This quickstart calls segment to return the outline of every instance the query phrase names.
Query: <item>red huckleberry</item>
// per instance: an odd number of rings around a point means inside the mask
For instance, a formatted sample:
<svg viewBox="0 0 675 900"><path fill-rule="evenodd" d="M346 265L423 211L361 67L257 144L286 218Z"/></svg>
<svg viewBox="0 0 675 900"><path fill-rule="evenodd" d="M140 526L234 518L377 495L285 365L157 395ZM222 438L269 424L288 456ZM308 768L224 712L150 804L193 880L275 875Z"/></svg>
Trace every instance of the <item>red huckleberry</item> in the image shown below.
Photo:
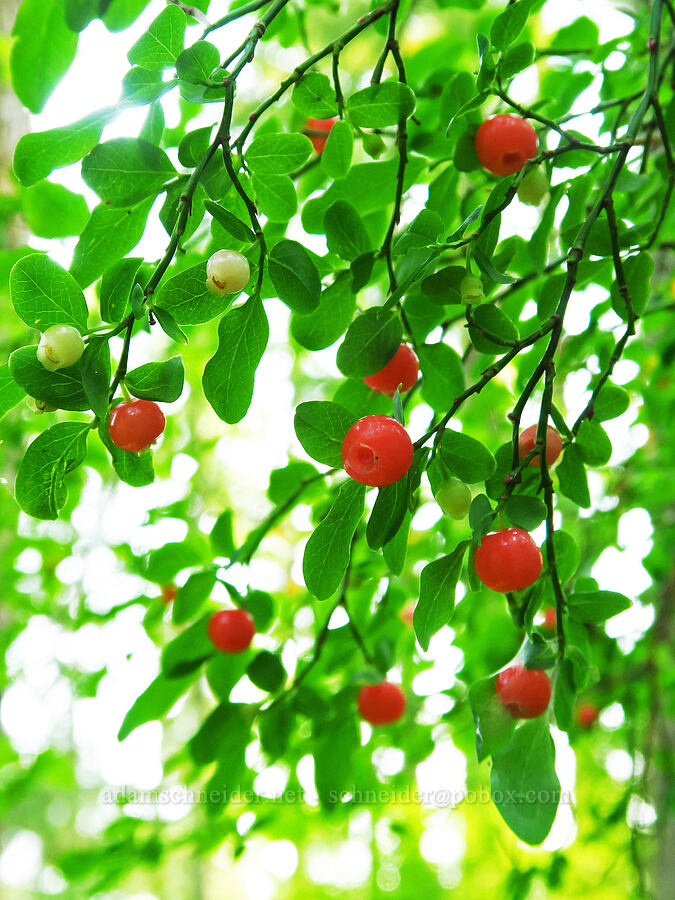
<svg viewBox="0 0 675 900"><path fill-rule="evenodd" d="M165 417L158 405L152 401L141 399L121 403L114 408L110 414L108 426L110 438L115 445L123 450L133 452L141 452L147 448L163 433L166 422Z"/></svg>
<svg viewBox="0 0 675 900"><path fill-rule="evenodd" d="M541 573L543 564L541 552L529 533L520 528L511 527L484 536L475 554L474 561L475 570L478 577L488 588L503 593L525 589L535 582Z"/></svg>
<svg viewBox="0 0 675 900"><path fill-rule="evenodd" d="M530 670L521 665L514 665L499 673L496 680L496 692L501 702L513 718L535 718L541 715L546 709L549 703L551 695L551 684L547 674L542 670Z"/></svg>
<svg viewBox="0 0 675 900"><path fill-rule="evenodd" d="M348 475L358 482L370 486L384 486L396 482L406 474L410 467L413 457L413 445L405 428L395 418L384 415L370 415L359 420L348 430L342 445L342 456L344 467Z"/></svg>
<svg viewBox="0 0 675 900"><path fill-rule="evenodd" d="M323 153L329 134L334 124L338 121L337 117L326 119L307 119L305 125L305 129L310 132L319 132L319 134L310 134L308 135L315 151L319 154Z"/></svg>
<svg viewBox="0 0 675 900"><path fill-rule="evenodd" d="M578 706L575 717L578 725L583 728L590 728L597 720L599 713L598 707L592 703L583 703Z"/></svg>
<svg viewBox="0 0 675 900"><path fill-rule="evenodd" d="M547 607L544 611L544 621L541 626L542 630L552 634L556 632L557 622L557 616L555 607Z"/></svg>
<svg viewBox="0 0 675 900"><path fill-rule="evenodd" d="M215 647L223 652L231 654L241 653L249 647L256 630L254 621L246 610L240 608L232 610L221 610L212 615L208 624L208 634Z"/></svg>
<svg viewBox="0 0 675 900"><path fill-rule="evenodd" d="M400 719L405 711L406 699L402 689L394 684L387 682L382 682L377 684L364 686L360 690L358 696L358 706L361 717L373 725L389 724Z"/></svg>
<svg viewBox="0 0 675 900"><path fill-rule="evenodd" d="M475 149L481 165L493 174L504 176L520 172L526 162L537 154L537 135L531 124L521 117L510 114L503 114L492 117L481 124L475 136Z"/></svg>
<svg viewBox="0 0 675 900"><path fill-rule="evenodd" d="M557 460L561 453L563 445L562 440L558 432L550 426L547 426L546 441L546 457L547 465L552 465ZM537 431L538 426L535 424L521 431L518 443L519 457L524 460L534 448L536 443ZM540 458L537 453L530 461L529 465L533 466L540 467Z"/></svg>
<svg viewBox="0 0 675 900"><path fill-rule="evenodd" d="M419 369L419 362L412 348L405 344L401 344L394 356L380 371L370 376L363 378L364 383L374 391L392 397L400 386L401 393L408 391L417 381Z"/></svg>
<svg viewBox="0 0 675 900"><path fill-rule="evenodd" d="M172 602L175 598L178 592L178 588L172 584L167 584L161 587L161 597L164 602L168 604Z"/></svg>

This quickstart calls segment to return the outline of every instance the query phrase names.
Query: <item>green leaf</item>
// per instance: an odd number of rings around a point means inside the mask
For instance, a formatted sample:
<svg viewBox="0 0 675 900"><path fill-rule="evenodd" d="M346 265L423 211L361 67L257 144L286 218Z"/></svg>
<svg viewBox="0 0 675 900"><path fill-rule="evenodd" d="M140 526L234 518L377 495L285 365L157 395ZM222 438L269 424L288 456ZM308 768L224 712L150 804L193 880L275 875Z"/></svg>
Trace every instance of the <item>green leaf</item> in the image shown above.
<svg viewBox="0 0 675 900"><path fill-rule="evenodd" d="M595 623L599 624L631 607L631 600L621 593L600 590L596 591L575 593L568 597L567 604L567 611L572 618L582 623Z"/></svg>
<svg viewBox="0 0 675 900"><path fill-rule="evenodd" d="M316 351L330 346L344 333L352 319L356 304L356 298L346 277L338 277L333 284L322 291L318 307L306 315L295 313L291 316L290 330L293 337L299 344L307 349Z"/></svg>
<svg viewBox="0 0 675 900"><path fill-rule="evenodd" d="M317 308L321 294L321 279L315 263L309 253L300 243L290 240L282 240L271 249L268 261L269 273L279 298L295 312L306 314Z"/></svg>
<svg viewBox="0 0 675 900"><path fill-rule="evenodd" d="M235 548L233 532L233 518L231 510L227 510L219 515L211 531L210 536L211 545L216 556L224 556L229 559L235 552Z"/></svg>
<svg viewBox="0 0 675 900"><path fill-rule="evenodd" d="M253 172L258 175L271 174L289 174L308 160L312 152L312 144L307 136L295 133L263 134L253 140L245 154L247 163Z"/></svg>
<svg viewBox="0 0 675 900"><path fill-rule="evenodd" d="M474 533L474 539L480 539L490 531L494 517L493 510L489 498L484 494L479 494L472 500L469 512L469 523L471 528Z"/></svg>
<svg viewBox="0 0 675 900"><path fill-rule="evenodd" d="M494 19L490 32L490 41L496 49L503 51L517 38L523 29L532 10L539 0L517 0L519 1L510 5Z"/></svg>
<svg viewBox="0 0 675 900"><path fill-rule="evenodd" d="M491 452L481 443L475 439L462 433L446 429L441 444L441 453L443 461L450 472L468 484L484 481L490 477L496 468L496 461Z"/></svg>
<svg viewBox="0 0 675 900"><path fill-rule="evenodd" d="M195 168L200 162L205 155L211 143L211 135L213 131L214 125L212 124L194 130L186 134L180 141L178 148L178 157L180 164L188 168Z"/></svg>
<svg viewBox="0 0 675 900"><path fill-rule="evenodd" d="M443 220L437 211L424 208L397 239L394 246L394 253L399 256L409 251L435 244L437 239L444 229Z"/></svg>
<svg viewBox="0 0 675 900"><path fill-rule="evenodd" d="M139 138L115 138L94 147L82 162L82 177L86 184L95 191L105 203L119 207L132 205L151 195L155 195L170 178L176 174L176 170L162 149Z"/></svg>
<svg viewBox="0 0 675 900"><path fill-rule="evenodd" d="M498 67L501 78L508 79L530 66L534 60L535 50L533 45L526 41L509 48L507 52L503 55L499 63Z"/></svg>
<svg viewBox="0 0 675 900"><path fill-rule="evenodd" d="M181 52L176 61L176 69L178 77L183 81L193 84L198 84L209 81L212 72L219 65L220 55L217 47L206 41L197 41L191 46Z"/></svg>
<svg viewBox="0 0 675 900"><path fill-rule="evenodd" d="M442 557L427 564L421 572L419 598L413 614L413 625L417 639L423 650L428 650L431 637L451 621L454 611L455 592L466 550L470 541L462 541L451 554Z"/></svg>
<svg viewBox="0 0 675 900"><path fill-rule="evenodd" d="M455 304L461 303L461 294L460 289L461 283L466 274L466 269L462 266L448 266L423 279L421 283L421 289L424 294L440 305Z"/></svg>
<svg viewBox="0 0 675 900"><path fill-rule="evenodd" d="M181 356L177 356L162 362L147 363L129 372L125 378L125 384L132 395L139 398L165 402L174 402L179 398L183 390L184 380L184 371Z"/></svg>
<svg viewBox="0 0 675 900"><path fill-rule="evenodd" d="M328 401L310 401L300 404L296 409L294 421L295 433L306 452L316 461L335 468L342 468L342 443L347 432L358 418L339 404Z"/></svg>
<svg viewBox="0 0 675 900"><path fill-rule="evenodd" d="M127 55L130 64L142 66L149 69L163 69L175 65L177 59L183 48L187 19L185 13L176 6L171 5L165 8L150 25L148 29L136 42L131 48Z"/></svg>
<svg viewBox="0 0 675 900"><path fill-rule="evenodd" d="M66 23L71 30L80 33L93 20L99 17L104 5L107 5L107 0L65 0L64 10Z"/></svg>
<svg viewBox="0 0 675 900"><path fill-rule="evenodd" d="M347 99L346 106L349 117L353 124L359 127L373 128L397 124L400 119L408 118L413 112L415 108L415 95L408 85L395 81L386 81L379 84L375 84L357 92Z"/></svg>
<svg viewBox="0 0 675 900"><path fill-rule="evenodd" d="M243 418L249 408L253 392L255 373L268 341L269 326L262 302L257 295L253 295L243 306L229 312L221 319L218 329L219 344L215 354L208 362L204 370L202 382L205 396L218 416L229 424L235 424Z"/></svg>
<svg viewBox="0 0 675 900"><path fill-rule="evenodd" d="M594 405L594 418L600 422L606 421L617 417L623 414L628 408L630 404L630 398L628 392L622 388L615 385L610 382L606 382L601 389L596 398Z"/></svg>
<svg viewBox="0 0 675 900"><path fill-rule="evenodd" d="M79 411L90 409L90 402L85 393L82 382L81 360L72 366L52 372L48 371L37 358L35 346L21 348L10 355L9 366L15 382L21 386L27 394L55 408Z"/></svg>
<svg viewBox="0 0 675 900"><path fill-rule="evenodd" d="M633 311L638 315L642 314L652 293L651 281L654 271L654 260L650 254L644 251L630 257L624 261L624 274ZM611 289L612 305L615 311L626 321L627 313L625 303L619 292L616 282L614 282Z"/></svg>
<svg viewBox="0 0 675 900"><path fill-rule="evenodd" d="M14 152L13 167L19 181L25 186L33 185L47 176L54 170L71 164L78 161L98 143L104 126L111 119L111 111L105 110L85 117L70 125L46 131L26 134L21 137Z"/></svg>
<svg viewBox="0 0 675 900"><path fill-rule="evenodd" d="M557 467L557 473L559 481L559 488L561 493L583 508L589 508L591 504L586 470L579 449L573 444L566 448L561 462Z"/></svg>
<svg viewBox="0 0 675 900"><path fill-rule="evenodd" d="M409 531L412 519L412 514L408 511L405 515L403 520L397 532L382 548L385 562L390 572L395 575L399 575L402 573L407 552Z"/></svg>
<svg viewBox="0 0 675 900"><path fill-rule="evenodd" d="M343 374L350 377L362 377L371 375L379 371L392 359L399 347L402 339L402 324L398 313L377 308L372 308L357 317L347 330L344 340L337 352L337 366Z"/></svg>
<svg viewBox="0 0 675 900"><path fill-rule="evenodd" d="M337 590L347 569L351 552L351 544L354 533L362 517L364 508L365 486L350 480L342 484L328 513L310 537L305 548L303 560L303 574L306 586L310 593L320 600L327 599Z"/></svg>
<svg viewBox="0 0 675 900"><path fill-rule="evenodd" d="M172 622L176 625L184 624L197 615L210 596L216 581L215 569L211 568L191 574L185 584L179 589L173 602L172 613Z"/></svg>
<svg viewBox="0 0 675 900"><path fill-rule="evenodd" d="M233 688L245 673L246 664L249 658L248 654L244 653L235 654L217 653L208 663L206 669L206 676L209 686L216 697L221 700L227 700Z"/></svg>
<svg viewBox="0 0 675 900"><path fill-rule="evenodd" d="M519 339L519 331L515 324L503 310L493 304L483 304L472 310L472 319L479 328L469 326L469 332L472 343L478 352L489 354L498 354L506 352L509 346ZM498 340L490 340L490 336L495 338Z"/></svg>
<svg viewBox="0 0 675 900"><path fill-rule="evenodd" d="M295 186L289 175L272 175L266 174L262 176L253 175L251 181L257 205L261 212L272 222L287 222L297 212L298 202Z"/></svg>
<svg viewBox="0 0 675 900"><path fill-rule="evenodd" d="M547 510L544 502L538 497L514 494L507 500L504 510L511 524L527 531L532 531L545 519Z"/></svg>
<svg viewBox="0 0 675 900"><path fill-rule="evenodd" d="M126 29L135 21L148 4L148 0L111 0L106 6L102 19L107 29L112 32L118 32Z"/></svg>
<svg viewBox="0 0 675 900"><path fill-rule="evenodd" d="M294 716L287 703L280 703L260 712L257 718L257 725L261 746L270 761L277 759L285 753L294 723Z"/></svg>
<svg viewBox="0 0 675 900"><path fill-rule="evenodd" d="M150 198L131 208L114 208L102 203L93 210L76 246L70 271L81 287L86 287L98 278L118 259L132 250L142 237L149 212L155 199Z"/></svg>
<svg viewBox="0 0 675 900"><path fill-rule="evenodd" d="M89 423L62 422L50 427L31 443L18 469L15 485L15 495L17 503L27 514L40 519L56 519L67 498L67 490L64 479L66 475L81 464L85 458Z"/></svg>
<svg viewBox="0 0 675 900"><path fill-rule="evenodd" d="M91 336L80 361L82 385L91 409L98 416L103 419L107 417L109 402L109 393L111 374L110 350L107 339Z"/></svg>
<svg viewBox="0 0 675 900"><path fill-rule="evenodd" d="M191 544L186 541L180 542L169 542L152 551L148 555L144 575L149 580L157 584L162 585L171 582L180 571L187 568L199 565L201 561L200 555Z"/></svg>
<svg viewBox="0 0 675 900"><path fill-rule="evenodd" d="M378 495L368 521L366 532L367 543L371 549L378 550L391 540L397 532L408 509L407 504L408 485L407 478L403 478L398 481L378 489Z"/></svg>
<svg viewBox="0 0 675 900"><path fill-rule="evenodd" d="M118 732L118 740L122 741L134 730L141 725L161 718L167 714L188 688L192 682L192 678L174 679L169 679L160 674L136 700L126 714Z"/></svg>
<svg viewBox="0 0 675 900"><path fill-rule="evenodd" d="M259 590L252 590L244 597L240 598L240 605L250 613L254 620L257 632L262 632L267 630L271 624L274 618L274 602L272 597L269 593Z"/></svg>
<svg viewBox="0 0 675 900"><path fill-rule="evenodd" d="M551 42L551 49L560 50L567 50L571 48L595 48L599 42L599 30L598 25L586 16L581 16L570 24L560 29L554 36Z"/></svg>
<svg viewBox="0 0 675 900"><path fill-rule="evenodd" d="M495 66L491 50L491 45L486 35L479 32L476 37L480 64L476 85L477 92L481 93L489 89L495 74ZM461 167L460 171L470 171L473 165L469 168ZM473 150L473 141L470 141L469 147ZM457 166L457 152L455 155L455 163Z"/></svg>
<svg viewBox="0 0 675 900"><path fill-rule="evenodd" d="M9 283L11 299L17 314L28 326L43 332L52 325L73 325L82 330L86 329L88 312L83 293L73 277L60 266L43 253L32 253L19 260L12 268Z"/></svg>
<svg viewBox="0 0 675 900"><path fill-rule="evenodd" d="M25 391L15 380L10 370L9 364L0 365L0 420L15 406L25 397Z"/></svg>
<svg viewBox="0 0 675 900"><path fill-rule="evenodd" d="M256 687L268 692L274 692L280 689L286 679L286 672L282 663L278 656L264 649L253 658L246 671L248 677Z"/></svg>
<svg viewBox="0 0 675 900"><path fill-rule="evenodd" d="M509 275L498 270L493 263L491 258L486 255L478 246L474 246L473 257L481 270L490 279L500 284L511 284L517 280Z"/></svg>
<svg viewBox="0 0 675 900"><path fill-rule="evenodd" d="M584 463L590 466L603 466L609 461L612 451L611 441L598 421L594 420L584 419L581 424L577 433L576 444Z"/></svg>
<svg viewBox="0 0 675 900"><path fill-rule="evenodd" d="M267 494L268 498L275 505L285 504L300 490L305 482L318 476L318 470L310 463L293 459L287 466L271 471Z"/></svg>
<svg viewBox="0 0 675 900"><path fill-rule="evenodd" d="M460 357L454 349L442 342L435 344L428 344L420 345L417 349L423 380L421 392L423 400L431 406L434 411L444 414L450 407L454 399L464 391L465 385L463 369Z"/></svg>
<svg viewBox="0 0 675 900"><path fill-rule="evenodd" d="M103 320L110 323L117 323L121 321L128 306L130 295L139 267L143 260L137 257L121 259L104 272L100 287L99 298L100 313Z"/></svg>
<svg viewBox="0 0 675 900"><path fill-rule="evenodd" d="M339 714L327 721L318 734L313 753L315 764L315 781L320 800L323 807L330 809L340 805L342 792L349 789L353 783L353 757L360 747L359 728L352 710L341 709Z"/></svg>
<svg viewBox="0 0 675 900"><path fill-rule="evenodd" d="M237 295L233 294L218 296L207 288L206 260L195 265L181 271L169 279L162 281L152 300L153 310L156 305L169 312L178 325L191 325L202 324L225 312L231 305Z"/></svg>
<svg viewBox="0 0 675 900"><path fill-rule="evenodd" d="M328 76L317 72L309 72L295 85L291 97L292 103L299 111L308 116L318 119L327 119L337 114L338 110L333 86Z"/></svg>
<svg viewBox="0 0 675 900"><path fill-rule="evenodd" d="M243 705L225 702L217 706L204 721L198 731L189 742L188 749L193 761L198 765L203 766L215 760L222 762L232 754L236 754L242 758L249 738L250 721L245 714Z"/></svg>
<svg viewBox="0 0 675 900"><path fill-rule="evenodd" d="M220 225L230 234L238 240L247 243L253 243L256 239L254 232L243 222L236 216L224 207L215 202L207 199L204 204L205 208Z"/></svg>
<svg viewBox="0 0 675 900"><path fill-rule="evenodd" d="M330 178L337 179L345 177L349 171L352 162L354 138L351 125L345 121L338 121L333 126L330 132L321 157L321 167Z"/></svg>
<svg viewBox="0 0 675 900"><path fill-rule="evenodd" d="M210 612L183 631L166 645L162 653L161 662L162 673L168 678L181 678L199 668L204 661L214 655L215 651L214 646L208 635L208 623L211 617Z"/></svg>
<svg viewBox="0 0 675 900"><path fill-rule="evenodd" d="M56 86L68 70L76 54L78 37L66 24L63 0L23 0L18 10L12 33L14 40L11 46L9 65L13 88L20 100L33 113L41 112L47 100Z"/></svg>
<svg viewBox="0 0 675 900"><path fill-rule="evenodd" d="M138 66L134 66L127 72L122 81L122 96L125 106L141 106L155 103L177 83L173 81L163 81L161 72Z"/></svg>
<svg viewBox="0 0 675 900"><path fill-rule="evenodd" d="M352 261L370 251L372 247L369 235L361 218L354 208L347 202L340 200L329 207L324 216L324 225L327 243L329 251L348 261Z"/></svg>
<svg viewBox="0 0 675 900"><path fill-rule="evenodd" d="M555 818L560 798L560 784L555 772L555 749L546 720L540 719L522 724L516 731L508 745L502 750L494 755L491 773L491 791L493 800L502 818L517 837L532 846L542 843L550 831Z"/></svg>
<svg viewBox="0 0 675 900"><path fill-rule="evenodd" d="M515 721L500 701L495 689L495 677L485 678L472 684L467 694L476 725L477 755L479 761L497 753L505 747L511 739L515 730Z"/></svg>
<svg viewBox="0 0 675 900"><path fill-rule="evenodd" d="M116 446L109 437L107 422L102 422L99 427L99 435L102 442L110 454L115 472L122 481L134 487L141 487L153 483L155 476L153 465L153 454L151 448L140 453L125 451Z"/></svg>
<svg viewBox="0 0 675 900"><path fill-rule="evenodd" d="M89 211L83 196L70 191L61 185L48 182L43 182L25 190L22 200L24 214L29 227L34 234L49 239L66 237L80 233L89 217Z"/></svg>
<svg viewBox="0 0 675 900"><path fill-rule="evenodd" d="M577 570L580 562L580 551L573 537L567 532L560 530L555 530L553 537L553 544L555 552L556 562L559 578L562 584L570 580ZM545 561L547 558L547 542L545 541L541 549L542 555Z"/></svg>
<svg viewBox="0 0 675 900"><path fill-rule="evenodd" d="M176 322L173 316L166 310L157 306L153 306L152 311L153 314L164 333L177 343L188 344L188 338Z"/></svg>

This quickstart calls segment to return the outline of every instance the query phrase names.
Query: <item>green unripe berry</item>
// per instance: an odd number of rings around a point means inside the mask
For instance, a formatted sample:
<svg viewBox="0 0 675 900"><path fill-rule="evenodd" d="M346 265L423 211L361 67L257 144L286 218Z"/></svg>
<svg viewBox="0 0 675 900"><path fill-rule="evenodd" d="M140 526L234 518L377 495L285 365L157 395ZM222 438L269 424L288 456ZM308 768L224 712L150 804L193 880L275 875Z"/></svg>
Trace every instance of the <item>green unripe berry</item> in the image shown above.
<svg viewBox="0 0 675 900"><path fill-rule="evenodd" d="M374 159L380 158L385 149L385 143L379 134L373 133L364 133L363 136L362 141L364 149L367 155Z"/></svg>
<svg viewBox="0 0 675 900"><path fill-rule="evenodd" d="M441 485L438 489L435 494L436 501L442 510L453 519L460 519L464 518L468 515L472 497L471 490L465 483L454 477L448 477Z"/></svg>
<svg viewBox="0 0 675 900"><path fill-rule="evenodd" d="M75 364L80 358L85 349L85 345L81 335L75 327L68 325L52 325L42 334L37 351L37 358L47 370L54 371Z"/></svg>
<svg viewBox="0 0 675 900"><path fill-rule="evenodd" d="M484 299L484 293L481 279L469 273L461 281L460 286L461 302L466 305L476 305L481 303Z"/></svg>
<svg viewBox="0 0 675 900"><path fill-rule="evenodd" d="M545 173L541 168L538 167L533 169L524 177L519 186L517 192L520 201L527 205L538 206L548 194L549 188L549 183Z"/></svg>

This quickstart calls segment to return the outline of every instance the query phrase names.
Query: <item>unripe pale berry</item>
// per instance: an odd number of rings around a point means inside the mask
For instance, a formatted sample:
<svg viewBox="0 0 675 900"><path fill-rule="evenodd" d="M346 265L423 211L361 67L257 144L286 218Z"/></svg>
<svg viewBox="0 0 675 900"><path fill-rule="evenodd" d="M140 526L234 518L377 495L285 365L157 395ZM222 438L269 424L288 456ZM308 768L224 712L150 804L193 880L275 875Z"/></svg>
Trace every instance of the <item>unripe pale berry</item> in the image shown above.
<svg viewBox="0 0 675 900"><path fill-rule="evenodd" d="M466 305L473 305L480 304L484 299L484 293L481 279L469 273L465 275L460 283L460 288L461 302Z"/></svg>
<svg viewBox="0 0 675 900"><path fill-rule="evenodd" d="M73 365L80 359L85 348L84 340L79 332L75 327L68 325L52 325L41 336L37 351L37 358L47 370L53 371Z"/></svg>
<svg viewBox="0 0 675 900"><path fill-rule="evenodd" d="M547 465L550 466L556 462L562 451L562 440L558 432L550 426L547 426L546 439L546 457ZM525 459L534 448L536 443L537 431L538 426L535 424L521 431L518 443L519 455L521 459ZM537 467L540 467L540 458L537 453L530 461L529 465Z"/></svg>
<svg viewBox="0 0 675 900"><path fill-rule="evenodd" d="M483 537L474 557L474 565L477 576L488 588L503 593L525 589L535 582L541 573L543 565L542 554L529 533L519 528L507 528Z"/></svg>
<svg viewBox="0 0 675 900"><path fill-rule="evenodd" d="M237 251L224 249L214 252L207 262L207 287L213 293L219 296L241 292L248 283L250 276L250 266L246 257Z"/></svg>
<svg viewBox="0 0 675 900"><path fill-rule="evenodd" d="M542 670L530 670L521 665L514 665L499 673L496 680L496 692L501 702L513 718L535 718L541 715L546 709L549 703L551 695L551 684L547 674Z"/></svg>
<svg viewBox="0 0 675 900"><path fill-rule="evenodd" d="M133 401L120 403L111 412L108 425L109 435L113 443L121 449L130 452L141 452L147 448L163 433L166 422L164 415L158 405L152 401L141 399L137 399Z"/></svg>
<svg viewBox="0 0 675 900"><path fill-rule="evenodd" d="M305 124L305 129L310 132L319 132L308 135L315 151L319 154L323 152L330 132L334 124L338 121L337 117L326 119L308 119Z"/></svg>
<svg viewBox="0 0 675 900"><path fill-rule="evenodd" d="M342 444L342 457L345 470L350 477L362 484L381 487L396 482L408 472L413 458L413 445L405 428L395 418L384 415L371 415L358 420L348 431Z"/></svg>
<svg viewBox="0 0 675 900"><path fill-rule="evenodd" d="M538 206L544 199L547 195L549 190L549 183L545 173L541 168L534 168L525 175L518 188L517 194L520 201L527 205Z"/></svg>
<svg viewBox="0 0 675 900"><path fill-rule="evenodd" d="M378 159L386 149L384 141L380 135L375 133L364 133L362 140L363 148L367 155L374 159Z"/></svg>
<svg viewBox="0 0 675 900"><path fill-rule="evenodd" d="M467 516L470 508L472 497L470 488L462 481L454 477L448 477L440 486L435 494L436 501L442 510L453 519L462 519Z"/></svg>
<svg viewBox="0 0 675 900"><path fill-rule="evenodd" d="M208 634L215 647L223 652L231 654L241 653L248 648L255 633L255 622L246 610L238 608L233 610L221 610L212 615L208 624Z"/></svg>
<svg viewBox="0 0 675 900"><path fill-rule="evenodd" d="M408 391L417 381L419 369L419 362L412 348L405 344L401 344L393 358L378 372L373 375L363 378L364 383L374 391L392 397L399 386L401 393Z"/></svg>
<svg viewBox="0 0 675 900"><path fill-rule="evenodd" d="M475 148L480 163L489 171L497 175L504 176L519 172L528 160L537 155L537 135L531 124L521 117L510 114L502 114L493 117L482 123L475 136Z"/></svg>
<svg viewBox="0 0 675 900"><path fill-rule="evenodd" d="M381 683L362 687L359 692L358 699L359 712L362 718L374 725L388 724L396 721L401 718L405 710L406 702L405 696L401 688L388 682Z"/></svg>

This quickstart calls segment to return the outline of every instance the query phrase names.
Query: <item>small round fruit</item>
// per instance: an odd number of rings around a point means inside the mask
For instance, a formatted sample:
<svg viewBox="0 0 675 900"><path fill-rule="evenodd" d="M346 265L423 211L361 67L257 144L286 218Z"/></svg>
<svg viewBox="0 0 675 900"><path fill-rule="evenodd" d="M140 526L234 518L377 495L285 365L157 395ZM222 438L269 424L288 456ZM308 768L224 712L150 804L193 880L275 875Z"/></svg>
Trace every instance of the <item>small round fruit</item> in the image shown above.
<svg viewBox="0 0 675 900"><path fill-rule="evenodd" d="M531 124L521 117L510 114L502 114L493 117L482 123L475 136L475 148L480 163L493 174L504 176L520 172L527 160L537 156L537 135Z"/></svg>
<svg viewBox="0 0 675 900"><path fill-rule="evenodd" d="M377 684L364 686L360 690L358 696L358 706L361 717L373 725L377 725L393 723L401 718L405 710L406 702L405 696L401 688L394 684L387 682L382 682Z"/></svg>
<svg viewBox="0 0 675 900"><path fill-rule="evenodd" d="M141 452L147 448L163 433L166 422L164 415L158 405L152 401L141 399L137 399L130 402L123 402L116 406L111 412L108 426L110 438L115 445L123 450L133 452Z"/></svg>
<svg viewBox="0 0 675 900"><path fill-rule="evenodd" d="M408 391L417 381L419 369L419 362L412 348L405 344L401 344L394 356L380 371L370 376L363 378L364 383L374 391L392 397L400 386L401 393Z"/></svg>
<svg viewBox="0 0 675 900"><path fill-rule="evenodd" d="M575 717L578 725L583 728L590 728L597 720L599 713L598 707L592 703L582 703L577 708Z"/></svg>
<svg viewBox="0 0 675 900"><path fill-rule="evenodd" d="M414 613L417 605L417 601L409 601L401 610L399 615L404 624L405 624L409 627L412 627Z"/></svg>
<svg viewBox="0 0 675 900"><path fill-rule="evenodd" d="M223 249L215 252L209 259L207 263L207 287L213 293L219 296L236 293L244 289L250 279L250 267L247 258L237 251Z"/></svg>
<svg viewBox="0 0 675 900"><path fill-rule="evenodd" d="M462 519L467 516L471 505L472 496L470 488L462 481L454 477L448 477L441 485L435 493L435 498L442 511L454 519Z"/></svg>
<svg viewBox="0 0 675 900"><path fill-rule="evenodd" d="M307 119L305 126L305 130L316 133L308 135L315 151L319 154L323 152L330 132L336 122L338 121L337 117L326 119Z"/></svg>
<svg viewBox="0 0 675 900"><path fill-rule="evenodd" d="M175 598L178 592L178 590L176 586L172 584L167 584L161 587L161 597L164 602L168 604L172 602Z"/></svg>
<svg viewBox="0 0 675 900"><path fill-rule="evenodd" d="M466 305L476 305L481 303L484 299L484 293L481 279L471 274L467 274L463 278L460 284L460 288L461 302Z"/></svg>
<svg viewBox="0 0 675 900"><path fill-rule="evenodd" d="M542 630L550 634L554 634L556 632L557 624L557 616L555 607L547 607L544 611L544 621L541 626Z"/></svg>
<svg viewBox="0 0 675 900"><path fill-rule="evenodd" d="M255 633L255 622L246 610L238 608L233 610L221 610L212 615L208 624L208 633L212 642L217 649L229 654L236 654L245 651L249 646Z"/></svg>
<svg viewBox="0 0 675 900"><path fill-rule="evenodd" d="M542 202L549 192L549 184L548 179L545 173L542 169L537 167L528 172L522 180L518 188L517 193L519 200L526 205L537 206Z"/></svg>
<svg viewBox="0 0 675 900"><path fill-rule="evenodd" d="M475 553L474 564L477 576L488 588L503 593L525 589L534 583L541 573L543 564L541 552L528 532L516 527L511 527L486 535Z"/></svg>
<svg viewBox="0 0 675 900"><path fill-rule="evenodd" d="M546 439L546 457L547 465L550 466L556 462L562 451L562 440L558 432L552 426L547 426ZM521 459L526 458L535 446L538 426L535 424L523 430L520 435L518 443L519 455ZM540 458L537 453L530 461L529 465L533 466L540 467Z"/></svg>
<svg viewBox="0 0 675 900"><path fill-rule="evenodd" d="M75 327L68 325L52 325L41 336L37 351L37 358L48 371L55 371L75 364L83 354L85 347L84 341L80 333Z"/></svg>
<svg viewBox="0 0 675 900"><path fill-rule="evenodd" d="M358 482L370 486L385 486L396 482L408 472L413 458L413 445L405 428L394 418L384 415L370 415L359 420L348 430L342 445L342 456L344 467L348 475Z"/></svg>
<svg viewBox="0 0 675 900"><path fill-rule="evenodd" d="M514 665L499 673L496 680L496 692L501 702L513 718L522 718L526 719L538 717L545 711L549 703L551 695L551 684L547 674L543 670L527 669L521 665Z"/></svg>

